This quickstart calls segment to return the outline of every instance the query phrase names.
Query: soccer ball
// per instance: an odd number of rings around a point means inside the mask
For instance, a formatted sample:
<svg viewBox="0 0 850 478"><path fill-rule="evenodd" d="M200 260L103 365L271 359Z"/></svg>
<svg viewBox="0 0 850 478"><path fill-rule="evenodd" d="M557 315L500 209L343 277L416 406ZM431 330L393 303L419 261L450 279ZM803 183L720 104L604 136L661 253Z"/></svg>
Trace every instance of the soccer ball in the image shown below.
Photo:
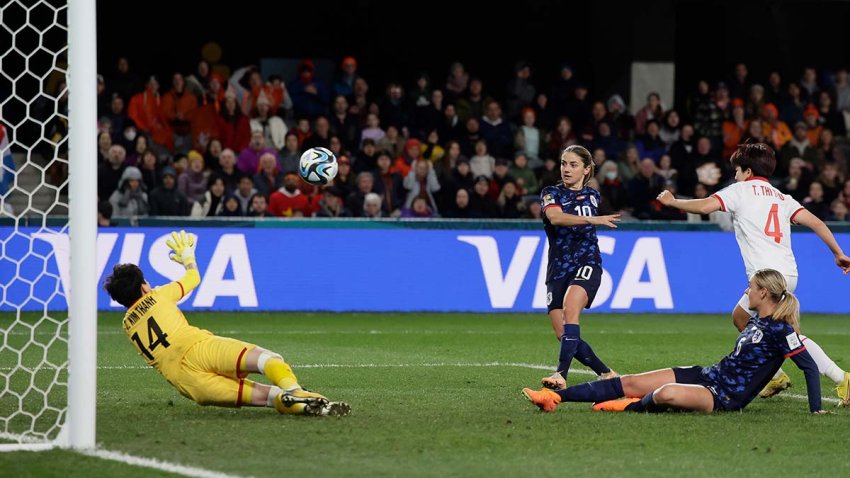
<svg viewBox="0 0 850 478"><path fill-rule="evenodd" d="M338 164L337 159L331 151L325 148L319 147L307 149L300 157L299 170L300 175L307 183L320 186L327 184L333 180L338 172Z"/></svg>

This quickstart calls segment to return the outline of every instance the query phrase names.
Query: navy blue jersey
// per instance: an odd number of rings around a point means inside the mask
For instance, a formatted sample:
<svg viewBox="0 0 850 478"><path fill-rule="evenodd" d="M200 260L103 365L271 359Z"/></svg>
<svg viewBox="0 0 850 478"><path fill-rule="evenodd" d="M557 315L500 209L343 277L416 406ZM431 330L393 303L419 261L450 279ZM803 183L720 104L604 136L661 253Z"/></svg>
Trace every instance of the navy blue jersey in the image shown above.
<svg viewBox="0 0 850 478"><path fill-rule="evenodd" d="M820 385L816 366L806 350L799 336L789 324L772 319L755 317L751 319L737 339L735 350L713 366L705 367L701 373L714 384L718 396L723 402L737 404L741 409L752 400L772 378L785 359L790 357L806 374L809 396L810 407L814 410L820 409Z"/></svg>
<svg viewBox="0 0 850 478"><path fill-rule="evenodd" d="M554 226L545 215L545 210L550 207L560 207L564 213L583 216L597 216L600 197L599 192L594 189L585 186L580 190L571 190L562 185L545 187L541 192L541 204L544 211L543 217L544 227L548 239L549 249L546 283L563 278L573 273L583 265L602 266L595 225L564 226Z"/></svg>

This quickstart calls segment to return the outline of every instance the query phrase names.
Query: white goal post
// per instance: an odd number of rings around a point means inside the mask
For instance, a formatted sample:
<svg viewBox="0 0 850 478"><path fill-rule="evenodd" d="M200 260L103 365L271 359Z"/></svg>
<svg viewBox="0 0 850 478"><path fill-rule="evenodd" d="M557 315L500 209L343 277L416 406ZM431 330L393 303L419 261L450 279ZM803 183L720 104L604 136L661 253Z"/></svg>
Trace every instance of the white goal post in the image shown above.
<svg viewBox="0 0 850 478"><path fill-rule="evenodd" d="M10 187L0 190L0 396L0 451L49 449L57 446L81 449L95 448L97 320L97 278L95 274L97 233L96 75L96 0L13 0L0 3L0 94L0 122L6 135L0 145L0 179L13 177ZM56 244L68 244L70 264L57 264ZM64 291L57 271L65 266L70 274L70 287ZM51 125L62 124L66 130L58 132ZM62 104L67 93L67 112Z"/></svg>

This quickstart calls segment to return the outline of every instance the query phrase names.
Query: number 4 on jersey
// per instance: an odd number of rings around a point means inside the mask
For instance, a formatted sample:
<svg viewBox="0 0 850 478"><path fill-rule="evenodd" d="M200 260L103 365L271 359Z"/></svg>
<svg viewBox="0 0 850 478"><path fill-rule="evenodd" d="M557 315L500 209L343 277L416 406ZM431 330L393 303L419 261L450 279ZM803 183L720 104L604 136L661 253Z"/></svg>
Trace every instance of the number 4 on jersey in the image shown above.
<svg viewBox="0 0 850 478"><path fill-rule="evenodd" d="M151 353L155 348L161 344L164 348L168 348L170 344L167 340L167 334L163 332L161 328L155 320L154 317L150 317L147 322L148 334L148 348L144 347L137 331L130 337L136 344L144 356L149 360L153 360L153 356Z"/></svg>
<svg viewBox="0 0 850 478"><path fill-rule="evenodd" d="M764 233L769 237L773 237L776 244L781 243L783 235L781 231L778 211L779 205L775 202L771 207L764 229Z"/></svg>

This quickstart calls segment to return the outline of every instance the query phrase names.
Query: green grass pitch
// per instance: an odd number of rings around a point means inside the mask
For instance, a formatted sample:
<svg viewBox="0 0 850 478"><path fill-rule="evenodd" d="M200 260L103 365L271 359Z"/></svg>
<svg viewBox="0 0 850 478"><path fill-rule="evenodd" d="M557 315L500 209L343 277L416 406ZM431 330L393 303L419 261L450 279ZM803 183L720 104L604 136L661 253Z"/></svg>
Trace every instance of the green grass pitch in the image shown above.
<svg viewBox="0 0 850 478"><path fill-rule="evenodd" d="M197 313L187 316L192 323L222 335L242 339L282 353L305 386L352 405L352 415L341 418L282 417L270 409L230 409L201 407L182 397L152 369L146 367L120 329L118 314L102 314L99 323L97 441L105 449L240 476L675 476L828 476L850 471L845 448L850 411L825 402L834 415L814 416L808 414L803 376L789 360L785 366L795 385L788 393L768 400L757 399L741 413L708 415L673 413L659 415L595 413L588 404L564 404L554 414L543 414L520 396L521 387L534 386L555 365L558 349L545 314L313 314ZM692 315L584 315L582 334L603 360L622 374L678 365L710 365L732 350L736 334L728 316ZM0 475L20 477L167 476L164 472L81 456L66 450L36 453L0 453ZM846 317L805 315L802 327L844 368L850 368L849 330ZM569 378L571 383L593 379L587 371L579 368ZM824 397L834 398L833 384L822 381ZM0 415L8 416L8 407L0 399ZM0 326L8 327L10 316L0 316Z"/></svg>

